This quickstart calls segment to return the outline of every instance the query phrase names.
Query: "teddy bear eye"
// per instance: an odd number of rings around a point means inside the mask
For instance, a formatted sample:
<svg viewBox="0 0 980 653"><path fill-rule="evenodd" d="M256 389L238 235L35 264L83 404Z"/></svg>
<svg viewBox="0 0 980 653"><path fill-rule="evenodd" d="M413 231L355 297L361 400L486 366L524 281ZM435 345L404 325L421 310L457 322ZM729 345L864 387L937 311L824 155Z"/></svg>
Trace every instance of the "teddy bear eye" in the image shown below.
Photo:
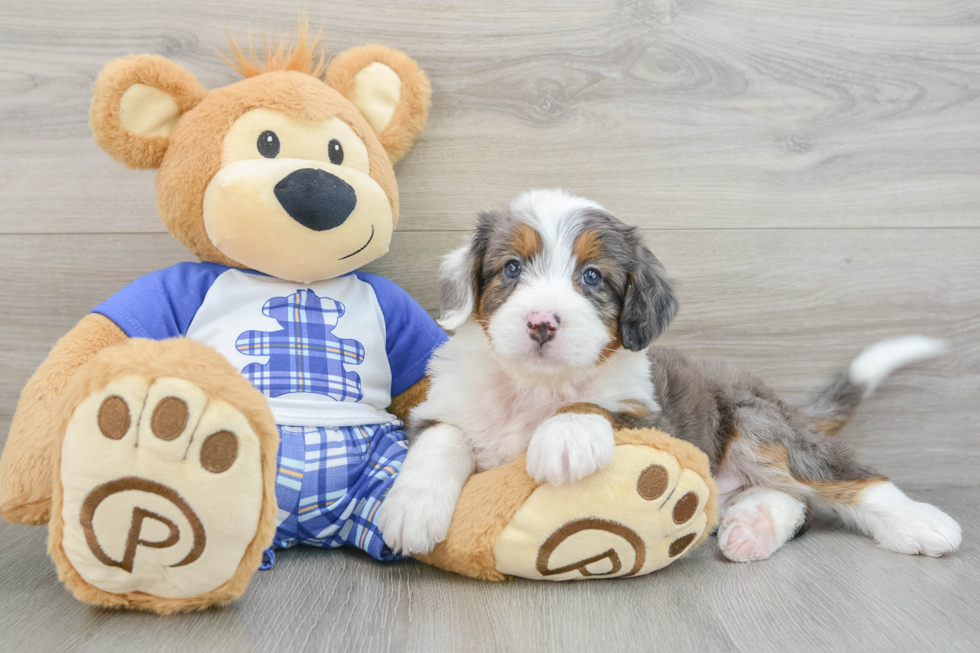
<svg viewBox="0 0 980 653"><path fill-rule="evenodd" d="M340 142L336 139L332 139L328 145L329 159L332 164L337 165L343 164L344 156L344 151Z"/></svg>
<svg viewBox="0 0 980 653"><path fill-rule="evenodd" d="M261 133L257 140L257 148L259 153L266 158L274 158L280 153L280 142L278 136L272 131L267 130Z"/></svg>

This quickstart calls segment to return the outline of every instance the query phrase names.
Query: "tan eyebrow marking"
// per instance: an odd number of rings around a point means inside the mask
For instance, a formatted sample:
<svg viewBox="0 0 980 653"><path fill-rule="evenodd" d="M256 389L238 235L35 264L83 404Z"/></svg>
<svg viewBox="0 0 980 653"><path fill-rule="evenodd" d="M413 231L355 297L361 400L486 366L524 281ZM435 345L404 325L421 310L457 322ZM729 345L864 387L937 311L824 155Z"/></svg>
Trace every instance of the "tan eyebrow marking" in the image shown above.
<svg viewBox="0 0 980 653"><path fill-rule="evenodd" d="M598 231L592 230L586 230L579 235L576 240L573 247L573 252L580 263L599 257L602 251L601 242L601 237Z"/></svg>
<svg viewBox="0 0 980 653"><path fill-rule="evenodd" d="M510 242L510 244L517 253L526 260L528 260L541 251L542 245L540 234L532 227L526 224L520 224L514 230Z"/></svg>

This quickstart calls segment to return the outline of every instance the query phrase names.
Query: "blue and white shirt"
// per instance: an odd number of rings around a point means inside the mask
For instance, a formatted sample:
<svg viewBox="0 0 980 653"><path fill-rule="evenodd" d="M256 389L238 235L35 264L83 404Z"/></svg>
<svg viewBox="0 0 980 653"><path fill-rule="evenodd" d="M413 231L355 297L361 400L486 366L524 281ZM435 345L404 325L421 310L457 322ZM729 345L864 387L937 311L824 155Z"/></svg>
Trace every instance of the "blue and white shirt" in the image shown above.
<svg viewBox="0 0 980 653"><path fill-rule="evenodd" d="M416 301L393 282L373 274L360 272L310 284L300 284L213 263L182 263L141 277L93 310L115 322L129 337L160 339L183 336L202 342L220 352L267 397L277 424L332 427L387 423L395 418L386 411L392 400L424 377L431 353L448 338Z"/></svg>

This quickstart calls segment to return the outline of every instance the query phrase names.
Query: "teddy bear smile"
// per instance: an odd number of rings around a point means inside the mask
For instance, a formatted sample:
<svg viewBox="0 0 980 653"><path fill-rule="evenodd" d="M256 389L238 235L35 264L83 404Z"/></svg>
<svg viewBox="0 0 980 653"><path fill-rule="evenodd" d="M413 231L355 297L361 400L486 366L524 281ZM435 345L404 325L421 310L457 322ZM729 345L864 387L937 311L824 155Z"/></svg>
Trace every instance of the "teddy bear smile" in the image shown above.
<svg viewBox="0 0 980 653"><path fill-rule="evenodd" d="M340 258L339 260L344 260L352 257L359 253L368 247L372 241L374 237L375 233L375 229L372 224L370 236L367 241L363 246L351 253L347 255Z"/></svg>

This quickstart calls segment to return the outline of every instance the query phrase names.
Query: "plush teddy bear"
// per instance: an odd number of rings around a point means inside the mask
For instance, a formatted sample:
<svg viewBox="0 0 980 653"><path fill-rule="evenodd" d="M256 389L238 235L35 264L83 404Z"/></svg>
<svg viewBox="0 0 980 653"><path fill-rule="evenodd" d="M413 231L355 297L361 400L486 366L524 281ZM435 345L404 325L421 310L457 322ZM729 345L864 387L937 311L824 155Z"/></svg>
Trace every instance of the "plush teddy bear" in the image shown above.
<svg viewBox="0 0 980 653"><path fill-rule="evenodd" d="M90 118L96 142L130 168L157 168L158 211L166 227L202 262L181 264L143 276L97 307L56 344L22 393L0 465L0 515L12 522L49 525L49 552L63 581L83 602L167 613L225 604L241 594L255 570L273 564L273 548L356 546L381 561L399 557L386 547L373 519L407 452L402 419L425 396L427 360L446 337L424 310L393 282L357 269L386 253L400 212L393 163L405 154L427 120L430 84L413 59L383 46L365 46L341 53L326 67L302 28L294 47L265 52L265 63L233 46L236 67L246 79L208 92L183 68L157 55L128 56L108 64L96 83ZM513 575L552 580L643 574L664 566L703 541L715 519L715 490L702 452L656 431L619 431L612 464L575 486L540 486L525 473L523 458L471 478L463 492L447 539L421 560L464 574L496 581ZM667 504L672 495L695 498Z"/></svg>

